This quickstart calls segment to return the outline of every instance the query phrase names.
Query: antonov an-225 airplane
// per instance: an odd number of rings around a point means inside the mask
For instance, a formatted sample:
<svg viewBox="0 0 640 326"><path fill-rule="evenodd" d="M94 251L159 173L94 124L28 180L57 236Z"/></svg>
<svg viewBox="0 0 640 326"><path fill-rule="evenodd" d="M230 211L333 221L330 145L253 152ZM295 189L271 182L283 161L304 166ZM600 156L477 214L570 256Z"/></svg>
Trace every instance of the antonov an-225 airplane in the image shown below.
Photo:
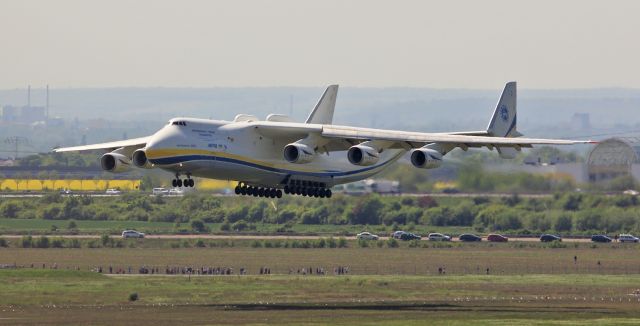
<svg viewBox="0 0 640 326"><path fill-rule="evenodd" d="M295 122L285 115L271 114L263 121L252 115L238 114L233 121L212 120L191 118L175 118L151 136L115 142L54 149L58 152L102 150L108 152L101 157L101 167L108 172L122 172L134 166L145 169L159 168L174 173L173 187L194 187L193 177L240 181L235 190L236 194L278 198L284 193L315 197L331 197L331 186L364 179L376 174L409 152L411 164L417 168L426 169L438 168L442 163L443 156L455 148L486 147L491 150L495 148L502 158L513 158L521 148L538 144L563 145L590 142L564 140L520 138L516 128L516 82L509 82L505 86L486 131L443 133L427 133L374 129L335 125L332 124L338 85L328 87L304 123Z"/></svg>

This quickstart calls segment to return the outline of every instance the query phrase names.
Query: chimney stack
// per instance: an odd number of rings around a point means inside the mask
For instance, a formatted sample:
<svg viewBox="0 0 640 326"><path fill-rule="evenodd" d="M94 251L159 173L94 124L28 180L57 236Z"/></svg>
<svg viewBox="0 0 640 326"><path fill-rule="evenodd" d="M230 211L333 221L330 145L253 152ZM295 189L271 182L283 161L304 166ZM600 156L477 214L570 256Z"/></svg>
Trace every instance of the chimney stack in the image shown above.
<svg viewBox="0 0 640 326"><path fill-rule="evenodd" d="M47 83L46 88L46 118L48 121L49 117L49 86Z"/></svg>

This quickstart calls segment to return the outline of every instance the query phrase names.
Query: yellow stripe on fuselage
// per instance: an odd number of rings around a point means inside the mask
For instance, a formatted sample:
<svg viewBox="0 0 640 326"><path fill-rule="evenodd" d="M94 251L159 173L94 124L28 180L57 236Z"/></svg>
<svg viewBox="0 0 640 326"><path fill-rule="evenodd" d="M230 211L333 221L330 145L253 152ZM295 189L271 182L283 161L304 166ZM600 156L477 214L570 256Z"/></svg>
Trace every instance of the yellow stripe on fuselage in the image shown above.
<svg viewBox="0 0 640 326"><path fill-rule="evenodd" d="M316 173L325 172L325 170L296 164L286 164L269 162L257 160L244 156L222 152L199 149L187 148L174 148L172 149L161 149L147 150L146 153L147 157L152 160L155 159L167 158L180 156L193 155L204 155L214 157L222 157L246 162L271 168L289 170L297 172L307 172Z"/></svg>

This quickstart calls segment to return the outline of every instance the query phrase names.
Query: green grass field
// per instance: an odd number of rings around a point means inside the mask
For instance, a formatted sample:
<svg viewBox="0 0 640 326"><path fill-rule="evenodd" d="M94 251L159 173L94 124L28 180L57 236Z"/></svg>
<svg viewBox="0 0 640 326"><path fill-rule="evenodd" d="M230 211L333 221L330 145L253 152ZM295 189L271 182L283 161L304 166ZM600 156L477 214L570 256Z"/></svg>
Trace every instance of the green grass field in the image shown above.
<svg viewBox="0 0 640 326"><path fill-rule="evenodd" d="M51 249L0 248L0 264L23 266L16 269L0 269L0 324L20 325L59 324L147 324L172 325L178 324L333 325L421 325L426 323L449 325L632 325L640 323L640 298L634 294L640 287L640 248L636 246L583 244L562 248L552 248L536 243L531 246L482 243L440 248L376 248L254 248L247 246L216 248L168 248L164 247ZM234 268L235 275L163 275L166 266L225 266ZM105 275L89 271L100 265L105 270L110 265L117 268L133 267L134 274ZM161 275L141 275L134 273L140 265L160 266ZM327 275L302 275L297 269L323 267L329 271ZM333 267L348 266L351 271L346 275L334 275ZM271 267L272 275L258 275L259 267ZM248 275L236 275L240 266L248 269ZM131 293L137 293L140 297L135 303L128 300ZM437 267L445 267L445 275L438 274Z"/></svg>
<svg viewBox="0 0 640 326"><path fill-rule="evenodd" d="M588 324L607 325L632 324L640 322L640 299L627 295L640 281L640 276L529 275L525 276L344 276L307 277L282 275L258 276L211 276L201 277L171 276L106 276L95 273L58 270L2 270L0 274L1 307L3 312L0 323L20 324L61 323L120 324L151 323L168 324L177 322L203 324L307 324L417 325L426 323L460 325L472 322L479 325L489 325L497 322L508 325L553 324ZM128 302L130 293L138 293L139 301Z"/></svg>

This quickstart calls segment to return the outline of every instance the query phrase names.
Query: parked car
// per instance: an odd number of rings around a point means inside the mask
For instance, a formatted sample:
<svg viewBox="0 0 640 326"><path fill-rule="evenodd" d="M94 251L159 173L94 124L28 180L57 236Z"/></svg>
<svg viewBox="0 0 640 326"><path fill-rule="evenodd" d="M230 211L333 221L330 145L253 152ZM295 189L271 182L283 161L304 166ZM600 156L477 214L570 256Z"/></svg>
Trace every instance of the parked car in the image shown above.
<svg viewBox="0 0 640 326"><path fill-rule="evenodd" d="M591 241L594 242L601 242L605 243L612 242L612 239L609 237L605 235L594 235L591 237Z"/></svg>
<svg viewBox="0 0 640 326"><path fill-rule="evenodd" d="M378 240L379 237L376 235L369 232L362 232L358 234L357 234L356 238L359 240Z"/></svg>
<svg viewBox="0 0 640 326"><path fill-rule="evenodd" d="M404 232L400 237L400 239L404 241L417 240L421 240L421 236L412 233L406 232Z"/></svg>
<svg viewBox="0 0 640 326"><path fill-rule="evenodd" d="M168 191L168 195L173 196L180 196L184 195L184 191L178 188L173 188Z"/></svg>
<svg viewBox="0 0 640 326"><path fill-rule="evenodd" d="M125 238L144 238L145 236L145 234L144 233L133 230L126 230L122 232L122 237Z"/></svg>
<svg viewBox="0 0 640 326"><path fill-rule="evenodd" d="M153 188L152 193L154 195L166 195L170 192L167 189L163 188Z"/></svg>
<svg viewBox="0 0 640 326"><path fill-rule="evenodd" d="M543 242L548 242L557 241L561 242L562 240L561 236L549 234L544 234L540 237L540 241Z"/></svg>
<svg viewBox="0 0 640 326"><path fill-rule="evenodd" d="M624 243L625 242L629 242L638 243L640 240L639 238L634 236L630 234L620 234L618 238L619 241Z"/></svg>
<svg viewBox="0 0 640 326"><path fill-rule="evenodd" d="M432 241L450 241L451 239L451 237L440 233L430 233L428 237L429 240Z"/></svg>
<svg viewBox="0 0 640 326"><path fill-rule="evenodd" d="M395 231L392 235L393 238L396 239L401 239L402 234L406 233L404 232L406 231Z"/></svg>
<svg viewBox="0 0 640 326"><path fill-rule="evenodd" d="M474 234L463 234L458 237L459 241L467 242L471 242L482 241L482 238Z"/></svg>
<svg viewBox="0 0 640 326"><path fill-rule="evenodd" d="M109 195L116 195L121 194L121 191L116 189L107 189L105 193Z"/></svg>
<svg viewBox="0 0 640 326"><path fill-rule="evenodd" d="M487 237L487 241L492 242L508 242L508 237L504 236L500 234L489 234Z"/></svg>

